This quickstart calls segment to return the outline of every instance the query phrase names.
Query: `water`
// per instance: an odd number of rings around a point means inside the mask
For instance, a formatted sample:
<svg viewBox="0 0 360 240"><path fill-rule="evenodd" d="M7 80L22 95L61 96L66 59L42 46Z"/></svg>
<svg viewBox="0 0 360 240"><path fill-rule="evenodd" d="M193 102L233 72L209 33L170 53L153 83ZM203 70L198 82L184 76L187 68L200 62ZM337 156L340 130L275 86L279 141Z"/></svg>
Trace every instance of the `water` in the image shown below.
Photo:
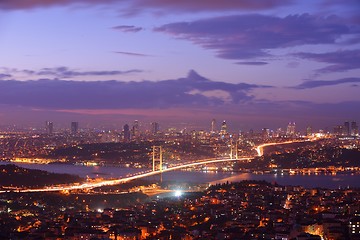
<svg viewBox="0 0 360 240"><path fill-rule="evenodd" d="M281 185L299 185L310 188L312 187L333 188L355 187L360 188L360 174L356 174L318 175L285 175L265 174L261 175L249 173L214 172L202 172L180 171L164 172L162 177L163 181L167 181L183 183L183 182L202 183L213 183L236 182L244 180L264 180L270 182L276 182ZM64 164L34 164L16 163L17 166L32 169L37 169L57 173L65 173L78 175L81 177L87 177L117 178L126 176L128 174L144 171L149 169L142 169L102 166L80 166ZM153 176L148 179L159 179L159 176ZM9 164L7 163L1 162L0 164Z"/></svg>
<svg viewBox="0 0 360 240"><path fill-rule="evenodd" d="M264 180L270 182L275 182L281 185L285 185L302 186L309 188L315 187L326 188L332 188L330 189L339 188L349 187L356 188L360 188L360 174L348 174L326 175L322 174L318 175L283 175L267 174L261 175L246 173L240 173L221 180L215 183L233 182L237 182L243 180Z"/></svg>
<svg viewBox="0 0 360 240"><path fill-rule="evenodd" d="M360 174L356 174L352 175L348 174L328 175L283 175L267 174L259 175L261 174L243 173L214 173L192 172L179 171L175 172L168 172L163 174L163 180L166 181L189 182L198 182L215 184L215 183L238 182L244 180L264 180L271 183L275 182L281 185L285 185L302 186L309 188L316 187L325 188L329 188L333 189L341 187L342 188L347 187L360 188Z"/></svg>
<svg viewBox="0 0 360 240"><path fill-rule="evenodd" d="M66 164L39 164L17 163L8 163L0 162L0 164L14 164L20 167L31 169L37 169L55 173L65 173L75 175L82 177L88 177L93 178L97 177L106 178L115 178L123 176L124 178L128 174L130 174L143 171L145 169L129 168L118 167L102 166L86 166Z"/></svg>

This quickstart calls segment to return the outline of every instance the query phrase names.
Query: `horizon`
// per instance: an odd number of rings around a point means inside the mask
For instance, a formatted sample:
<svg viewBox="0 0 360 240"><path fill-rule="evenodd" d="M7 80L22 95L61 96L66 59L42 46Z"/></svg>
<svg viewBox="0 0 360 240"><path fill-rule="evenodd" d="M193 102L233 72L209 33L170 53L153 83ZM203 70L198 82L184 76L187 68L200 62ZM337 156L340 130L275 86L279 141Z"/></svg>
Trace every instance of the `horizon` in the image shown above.
<svg viewBox="0 0 360 240"><path fill-rule="evenodd" d="M4 131L5 133L10 130L17 130L27 132L40 132L47 131L47 125L50 121L54 133L59 133L69 131L71 131L72 126L70 125L74 122L77 122L79 131L109 131L122 132L125 125L127 125L131 128L135 126L135 121L138 122L139 130L141 132L151 131L153 123L158 123L160 132L168 132L173 130L181 132L200 131L211 132L212 125L212 120L215 120L215 133L221 133L221 122L226 121L228 132L233 134L240 133L248 133L252 131L255 133L260 133L265 129L275 132L281 132L285 133L289 124L295 124L295 132L303 134L307 133L308 127L314 133L336 133L338 127L340 126L344 127L347 121L350 125L354 122L358 132L358 122L354 120L345 120L331 126L325 126L315 127L309 124L302 126L293 121L290 121L283 125L271 127L267 126L260 127L238 128L239 124L235 124L224 119L222 120L213 119L207 123L176 122L169 122L165 123L160 121L150 121L144 122L136 120L130 121L123 121L115 123L92 123L75 121L65 122L56 122L47 120L41 123L39 122L32 125L28 123L24 125L10 124L11 125L0 124L0 131Z"/></svg>

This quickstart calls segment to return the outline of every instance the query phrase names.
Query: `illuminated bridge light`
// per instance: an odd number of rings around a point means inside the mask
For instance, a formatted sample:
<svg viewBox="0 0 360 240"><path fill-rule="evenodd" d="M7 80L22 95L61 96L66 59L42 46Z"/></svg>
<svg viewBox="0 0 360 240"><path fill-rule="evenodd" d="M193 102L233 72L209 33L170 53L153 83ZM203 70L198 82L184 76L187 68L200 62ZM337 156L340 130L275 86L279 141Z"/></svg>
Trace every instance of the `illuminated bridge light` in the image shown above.
<svg viewBox="0 0 360 240"><path fill-rule="evenodd" d="M232 161L247 161L253 159L253 157L244 157L242 158L231 158L213 159L197 160L193 162L166 168L159 170L144 172L117 179L111 180L105 180L95 183L90 183L76 184L60 186L47 187L35 189L19 189L18 192L46 192L63 191L76 190L97 188L98 187L115 185L133 180L151 176L159 174L163 172L168 172L180 169L206 164L212 163L216 163ZM299 141L287 141L289 142L275 143L268 143L260 145L255 149L261 149L262 154L262 148L266 146L278 145L292 143ZM9 192L9 191L4 190L0 192L0 193Z"/></svg>

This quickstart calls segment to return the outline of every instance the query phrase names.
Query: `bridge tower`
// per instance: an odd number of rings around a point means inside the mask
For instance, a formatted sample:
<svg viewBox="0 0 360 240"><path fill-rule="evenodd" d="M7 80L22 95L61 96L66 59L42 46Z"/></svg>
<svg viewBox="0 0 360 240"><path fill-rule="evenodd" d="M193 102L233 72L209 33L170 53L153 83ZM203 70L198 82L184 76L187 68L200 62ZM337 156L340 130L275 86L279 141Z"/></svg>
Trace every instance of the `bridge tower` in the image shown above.
<svg viewBox="0 0 360 240"><path fill-rule="evenodd" d="M233 141L231 141L230 150L230 155L229 153L230 159L238 159L238 141L235 141L235 145L234 146Z"/></svg>
<svg viewBox="0 0 360 240"><path fill-rule="evenodd" d="M162 146L153 146L152 160L153 162L153 171L156 171L156 162L160 162L159 163L158 171L159 169L161 173L163 170L163 155Z"/></svg>

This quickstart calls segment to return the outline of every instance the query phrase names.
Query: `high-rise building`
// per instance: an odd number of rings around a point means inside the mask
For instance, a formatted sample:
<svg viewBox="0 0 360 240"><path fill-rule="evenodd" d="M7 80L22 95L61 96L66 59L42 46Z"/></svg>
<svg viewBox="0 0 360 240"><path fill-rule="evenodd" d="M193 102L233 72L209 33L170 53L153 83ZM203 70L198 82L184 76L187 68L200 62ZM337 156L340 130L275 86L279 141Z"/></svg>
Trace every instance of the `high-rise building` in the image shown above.
<svg viewBox="0 0 360 240"><path fill-rule="evenodd" d="M312 134L312 127L310 126L309 125L306 129L306 134L307 136L311 136Z"/></svg>
<svg viewBox="0 0 360 240"><path fill-rule="evenodd" d="M262 131L262 136L265 140L266 139L270 138L270 134L271 132L269 128L263 128Z"/></svg>
<svg viewBox="0 0 360 240"><path fill-rule="evenodd" d="M216 129L216 120L214 119L212 119L211 124L211 133L215 133Z"/></svg>
<svg viewBox="0 0 360 240"><path fill-rule="evenodd" d="M282 128L278 128L275 133L276 138L277 137L281 137L284 136L284 132Z"/></svg>
<svg viewBox="0 0 360 240"><path fill-rule="evenodd" d="M123 131L124 141L128 142L129 140L130 142L130 134L131 136L130 131L130 129L128 124L125 124L123 127Z"/></svg>
<svg viewBox="0 0 360 240"><path fill-rule="evenodd" d="M53 122L49 121L47 121L45 122L46 126L46 130L47 134L51 135L52 133L53 135Z"/></svg>
<svg viewBox="0 0 360 240"><path fill-rule="evenodd" d="M358 126L356 122L354 121L352 121L350 127L351 127L350 134L352 136L357 136L359 132L358 131Z"/></svg>
<svg viewBox="0 0 360 240"><path fill-rule="evenodd" d="M351 129L350 122L348 121L346 122L344 122L344 130L343 128L344 132L345 137L346 136L350 136L351 134Z"/></svg>
<svg viewBox="0 0 360 240"><path fill-rule="evenodd" d="M77 122L71 122L71 133L74 134L78 133L78 131L79 123Z"/></svg>
<svg viewBox="0 0 360 240"><path fill-rule="evenodd" d="M244 132L240 130L239 131L238 138L239 140L243 140L245 136Z"/></svg>
<svg viewBox="0 0 360 240"><path fill-rule="evenodd" d="M153 135L156 135L159 131L159 123L155 122L152 122L151 125L151 131Z"/></svg>
<svg viewBox="0 0 360 240"><path fill-rule="evenodd" d="M344 126L342 125L337 125L334 127L334 131L333 131L336 136L340 136L344 135Z"/></svg>
<svg viewBox="0 0 360 240"><path fill-rule="evenodd" d="M290 122L287 127L286 135L289 136L294 136L295 134L296 129L296 125L295 122Z"/></svg>
<svg viewBox="0 0 360 240"><path fill-rule="evenodd" d="M227 125L225 120L224 120L221 125L221 134L223 135L227 133Z"/></svg>
<svg viewBox="0 0 360 240"><path fill-rule="evenodd" d="M139 121L137 120L135 120L132 128L132 134L134 138L139 137L140 134L139 129L140 131L139 127L140 129L139 125Z"/></svg>

